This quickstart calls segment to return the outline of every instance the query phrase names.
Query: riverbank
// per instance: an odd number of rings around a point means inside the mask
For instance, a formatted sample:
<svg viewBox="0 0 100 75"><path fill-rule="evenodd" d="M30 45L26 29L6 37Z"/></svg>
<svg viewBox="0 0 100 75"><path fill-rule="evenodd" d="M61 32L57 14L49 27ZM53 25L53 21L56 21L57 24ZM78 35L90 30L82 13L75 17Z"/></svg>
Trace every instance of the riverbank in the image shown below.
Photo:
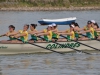
<svg viewBox="0 0 100 75"><path fill-rule="evenodd" d="M9 10L18 11L18 10L21 11L53 11L68 10L100 10L100 0L0 0L0 10L7 10L11 11Z"/></svg>
<svg viewBox="0 0 100 75"><path fill-rule="evenodd" d="M3 7L5 8L0 8L1 11L66 11L64 10L68 11L66 10L70 11L74 11L87 10L100 10L100 6L98 7L68 7L70 8L62 7L16 7L18 8L14 7L7 8Z"/></svg>

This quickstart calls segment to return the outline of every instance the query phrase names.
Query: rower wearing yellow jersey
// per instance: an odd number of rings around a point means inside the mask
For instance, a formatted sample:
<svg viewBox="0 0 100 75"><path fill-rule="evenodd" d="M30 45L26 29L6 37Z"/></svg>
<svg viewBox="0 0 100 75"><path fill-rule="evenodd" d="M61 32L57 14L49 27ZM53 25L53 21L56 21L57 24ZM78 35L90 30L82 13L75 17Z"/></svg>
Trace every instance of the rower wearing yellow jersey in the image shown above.
<svg viewBox="0 0 100 75"><path fill-rule="evenodd" d="M36 28L37 24L30 24L30 29L28 33L31 35L31 39L28 41L34 41L34 42L38 41L38 39L35 33L37 32Z"/></svg>
<svg viewBox="0 0 100 75"><path fill-rule="evenodd" d="M51 32L52 28L52 25L48 25L47 29L45 29L37 34L37 36L44 36L44 39L48 42L50 42L52 39L52 30Z"/></svg>
<svg viewBox="0 0 100 75"><path fill-rule="evenodd" d="M78 23L72 23L71 26L73 26L74 30L75 38L75 40L80 40L81 36L80 33L81 35L81 30L83 30L79 27Z"/></svg>
<svg viewBox="0 0 100 75"><path fill-rule="evenodd" d="M28 34L27 29L28 31L29 25L27 24L25 24L23 28L23 30L19 30L19 31L11 34L8 36L12 36L12 34L15 38L19 38L23 41L18 41L18 40L14 42L18 43L16 42L21 42L26 43L28 40Z"/></svg>
<svg viewBox="0 0 100 75"><path fill-rule="evenodd" d="M57 35L58 31L57 26L54 22L52 25L52 41L57 41L59 37L58 33Z"/></svg>
<svg viewBox="0 0 100 75"><path fill-rule="evenodd" d="M65 35L67 35L67 39L66 37L67 41L75 40L75 37L74 28L71 24L70 26L70 29L68 30L63 31L58 34ZM65 41L65 39L64 39L60 41Z"/></svg>
<svg viewBox="0 0 100 75"><path fill-rule="evenodd" d="M9 29L10 30L6 33L0 36L3 37L1 36L5 36L9 37L9 40L3 40L0 42L5 43L12 42L13 40L17 40L13 37L15 36L8 36L12 33L13 33L17 32L15 30L15 26L11 25L8 27Z"/></svg>
<svg viewBox="0 0 100 75"><path fill-rule="evenodd" d="M95 38L94 33L94 28L92 27L92 23L93 22L89 21L88 20L87 25L85 29L82 33L86 33L86 36L88 37L84 37L80 40L87 40L94 39Z"/></svg>

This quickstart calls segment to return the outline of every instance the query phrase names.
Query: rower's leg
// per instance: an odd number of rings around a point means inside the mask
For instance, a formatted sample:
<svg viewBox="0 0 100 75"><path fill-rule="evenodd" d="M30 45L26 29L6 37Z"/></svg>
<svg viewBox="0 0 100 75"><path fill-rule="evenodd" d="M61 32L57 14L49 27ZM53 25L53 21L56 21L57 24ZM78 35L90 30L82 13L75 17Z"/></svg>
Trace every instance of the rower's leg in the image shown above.
<svg viewBox="0 0 100 75"><path fill-rule="evenodd" d="M17 40L16 39L16 43L20 43L19 44L24 42Z"/></svg>
<svg viewBox="0 0 100 75"><path fill-rule="evenodd" d="M12 40L11 43L23 43L20 41L16 40Z"/></svg>
<svg viewBox="0 0 100 75"><path fill-rule="evenodd" d="M2 40L1 43L10 43L12 41L8 40Z"/></svg>
<svg viewBox="0 0 100 75"><path fill-rule="evenodd" d="M61 38L60 38L56 41L60 42L64 42L68 40L67 39Z"/></svg>
<svg viewBox="0 0 100 75"><path fill-rule="evenodd" d="M34 40L30 40L27 42L31 43L34 43Z"/></svg>
<svg viewBox="0 0 100 75"><path fill-rule="evenodd" d="M99 35L97 39L100 40L100 36Z"/></svg>
<svg viewBox="0 0 100 75"><path fill-rule="evenodd" d="M83 37L81 40L83 41L88 40L90 39L86 37Z"/></svg>
<svg viewBox="0 0 100 75"><path fill-rule="evenodd" d="M37 41L35 42L47 42L42 40L42 39L40 39Z"/></svg>

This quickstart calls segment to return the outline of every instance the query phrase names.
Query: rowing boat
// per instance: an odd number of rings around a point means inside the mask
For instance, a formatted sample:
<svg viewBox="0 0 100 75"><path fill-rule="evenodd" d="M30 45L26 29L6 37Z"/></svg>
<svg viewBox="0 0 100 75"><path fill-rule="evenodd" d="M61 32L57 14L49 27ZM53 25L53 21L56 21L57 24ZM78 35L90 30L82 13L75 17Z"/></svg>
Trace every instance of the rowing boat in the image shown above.
<svg viewBox="0 0 100 75"><path fill-rule="evenodd" d="M41 21L37 21L42 25L48 25L54 23L58 25L68 25L72 23L73 22L75 22L76 18L77 17L71 17L69 18L57 19L44 19Z"/></svg>
<svg viewBox="0 0 100 75"><path fill-rule="evenodd" d="M13 44L9 43L11 44L3 43L5 44L1 43L0 44L0 54L22 54L37 53L50 53L51 51L40 48L30 44ZM71 52L74 50L67 48L70 47L80 50L84 50L89 51L94 50L90 48L82 45L78 43L74 42L57 42L63 45L61 46L62 45L57 45L57 44L50 42L52 43L48 43L47 42L43 43L34 43L40 46L42 46L48 49L50 49L60 52ZM98 49L100 49L100 45L99 44L100 42L99 42L95 40L91 40L87 41L78 41L83 43L89 45Z"/></svg>

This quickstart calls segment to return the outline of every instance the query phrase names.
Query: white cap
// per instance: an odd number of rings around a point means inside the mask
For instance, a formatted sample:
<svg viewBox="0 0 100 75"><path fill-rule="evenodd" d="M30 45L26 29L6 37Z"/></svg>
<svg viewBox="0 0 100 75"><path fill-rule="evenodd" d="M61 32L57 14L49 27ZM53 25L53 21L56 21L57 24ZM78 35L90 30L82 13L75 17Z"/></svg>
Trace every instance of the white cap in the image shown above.
<svg viewBox="0 0 100 75"><path fill-rule="evenodd" d="M48 27L52 27L51 23L49 26L48 24Z"/></svg>
<svg viewBox="0 0 100 75"><path fill-rule="evenodd" d="M95 20L91 20L92 23L96 23Z"/></svg>
<svg viewBox="0 0 100 75"><path fill-rule="evenodd" d="M70 26L74 28L75 27L73 24Z"/></svg>
<svg viewBox="0 0 100 75"><path fill-rule="evenodd" d="M54 23L52 23L52 26L56 26L56 24Z"/></svg>

